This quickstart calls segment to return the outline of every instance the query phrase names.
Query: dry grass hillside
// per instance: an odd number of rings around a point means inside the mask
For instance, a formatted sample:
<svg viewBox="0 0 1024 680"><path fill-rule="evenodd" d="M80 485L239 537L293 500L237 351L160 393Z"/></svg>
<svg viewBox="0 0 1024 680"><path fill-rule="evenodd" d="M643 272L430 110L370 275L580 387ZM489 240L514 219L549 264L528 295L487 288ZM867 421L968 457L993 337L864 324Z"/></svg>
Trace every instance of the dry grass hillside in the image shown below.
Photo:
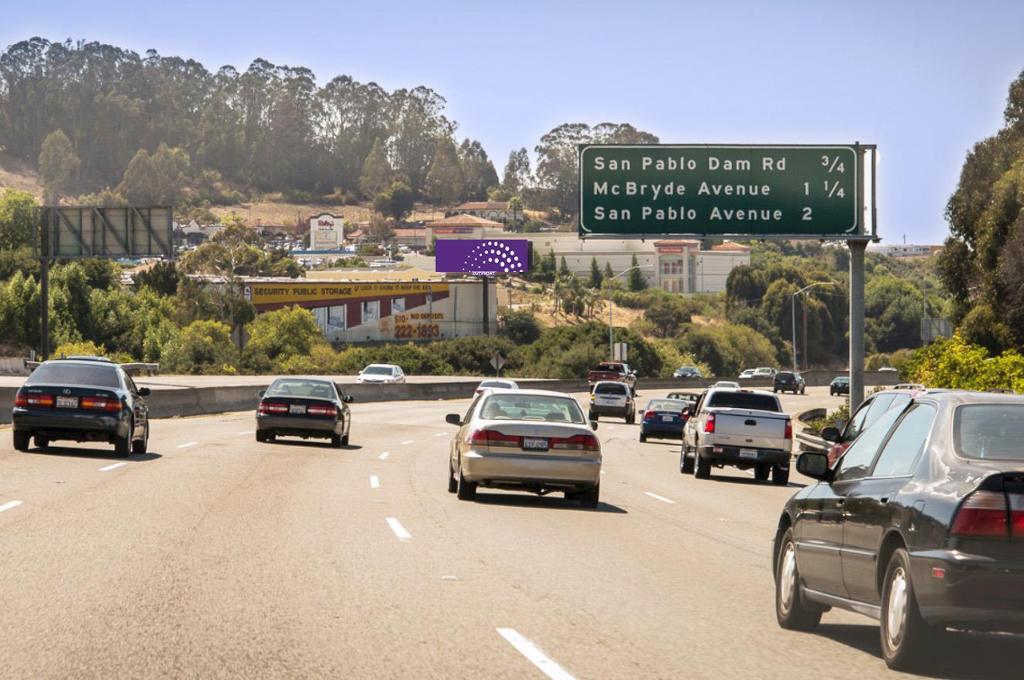
<svg viewBox="0 0 1024 680"><path fill-rule="evenodd" d="M233 206L215 207L211 211L219 217L235 213L251 226L272 225L292 225L299 221L306 221L309 217L322 213L341 215L349 222L363 222L371 220L372 208L368 205L337 205L317 203L293 203L262 198L264 199L241 203ZM409 219L427 221L444 218L444 212L419 203Z"/></svg>
<svg viewBox="0 0 1024 680"><path fill-rule="evenodd" d="M0 151L0 190L8 188L29 192L38 199L42 197L43 190L36 173L29 165Z"/></svg>

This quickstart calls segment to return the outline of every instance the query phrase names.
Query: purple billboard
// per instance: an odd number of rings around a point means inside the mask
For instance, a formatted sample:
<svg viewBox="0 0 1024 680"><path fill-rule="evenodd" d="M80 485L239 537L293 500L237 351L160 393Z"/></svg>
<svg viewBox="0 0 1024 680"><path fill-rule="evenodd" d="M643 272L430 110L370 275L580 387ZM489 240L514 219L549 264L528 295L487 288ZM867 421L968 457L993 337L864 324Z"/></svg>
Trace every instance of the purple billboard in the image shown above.
<svg viewBox="0 0 1024 680"><path fill-rule="evenodd" d="M434 271L448 273L464 273L480 275L492 275L506 273L526 273L529 268L529 241L524 239L466 239L440 239L435 242L436 263Z"/></svg>

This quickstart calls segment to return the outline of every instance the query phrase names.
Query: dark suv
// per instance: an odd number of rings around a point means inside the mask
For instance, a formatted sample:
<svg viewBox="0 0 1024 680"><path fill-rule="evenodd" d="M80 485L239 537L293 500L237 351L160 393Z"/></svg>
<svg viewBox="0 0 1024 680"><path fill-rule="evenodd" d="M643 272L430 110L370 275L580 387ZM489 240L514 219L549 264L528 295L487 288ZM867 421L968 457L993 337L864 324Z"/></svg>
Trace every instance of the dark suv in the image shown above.
<svg viewBox="0 0 1024 680"><path fill-rule="evenodd" d="M785 392L790 391L794 394L804 394L806 387L805 381L799 373L795 372L782 371L777 373L774 377L773 382L773 392L777 393L781 391Z"/></svg>

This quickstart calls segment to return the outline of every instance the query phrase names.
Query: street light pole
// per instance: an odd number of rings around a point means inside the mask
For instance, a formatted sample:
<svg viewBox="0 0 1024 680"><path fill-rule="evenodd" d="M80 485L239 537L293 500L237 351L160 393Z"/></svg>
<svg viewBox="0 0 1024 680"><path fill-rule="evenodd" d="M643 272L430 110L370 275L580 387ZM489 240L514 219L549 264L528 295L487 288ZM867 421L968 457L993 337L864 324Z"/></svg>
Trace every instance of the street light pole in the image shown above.
<svg viewBox="0 0 1024 680"><path fill-rule="evenodd" d="M609 347L609 361L614 360L613 325L613 316L611 296L611 286L608 284L608 291L607 300L609 312L609 325L608 329ZM634 266L626 269L610 278L606 279L606 283L610 284L610 282L624 275L633 270L642 268L639 266Z"/></svg>
<svg viewBox="0 0 1024 680"><path fill-rule="evenodd" d="M812 288L819 286L834 285L836 283L829 281L822 281L810 284L791 294L791 323L792 367L793 372L798 372L797 357L796 322L795 301L797 296Z"/></svg>

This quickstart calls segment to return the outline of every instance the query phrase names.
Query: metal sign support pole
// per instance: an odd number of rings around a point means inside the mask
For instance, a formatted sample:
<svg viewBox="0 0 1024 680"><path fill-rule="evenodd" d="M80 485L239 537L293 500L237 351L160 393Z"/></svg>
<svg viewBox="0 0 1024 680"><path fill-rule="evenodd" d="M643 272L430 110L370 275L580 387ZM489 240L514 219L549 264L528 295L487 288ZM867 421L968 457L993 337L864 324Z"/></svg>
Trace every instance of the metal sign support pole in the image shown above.
<svg viewBox="0 0 1024 680"><path fill-rule="evenodd" d="M847 242L850 252L849 275L850 273L849 348L850 389L849 400L851 414L864 399L864 334L865 320L864 303L865 255L867 243L863 241L851 241Z"/></svg>
<svg viewBox="0 0 1024 680"><path fill-rule="evenodd" d="M50 238L49 222L51 215L50 211L43 208L40 212L40 334L39 350L40 349L39 361L46 361L49 357L49 320L48 316L49 284Z"/></svg>

